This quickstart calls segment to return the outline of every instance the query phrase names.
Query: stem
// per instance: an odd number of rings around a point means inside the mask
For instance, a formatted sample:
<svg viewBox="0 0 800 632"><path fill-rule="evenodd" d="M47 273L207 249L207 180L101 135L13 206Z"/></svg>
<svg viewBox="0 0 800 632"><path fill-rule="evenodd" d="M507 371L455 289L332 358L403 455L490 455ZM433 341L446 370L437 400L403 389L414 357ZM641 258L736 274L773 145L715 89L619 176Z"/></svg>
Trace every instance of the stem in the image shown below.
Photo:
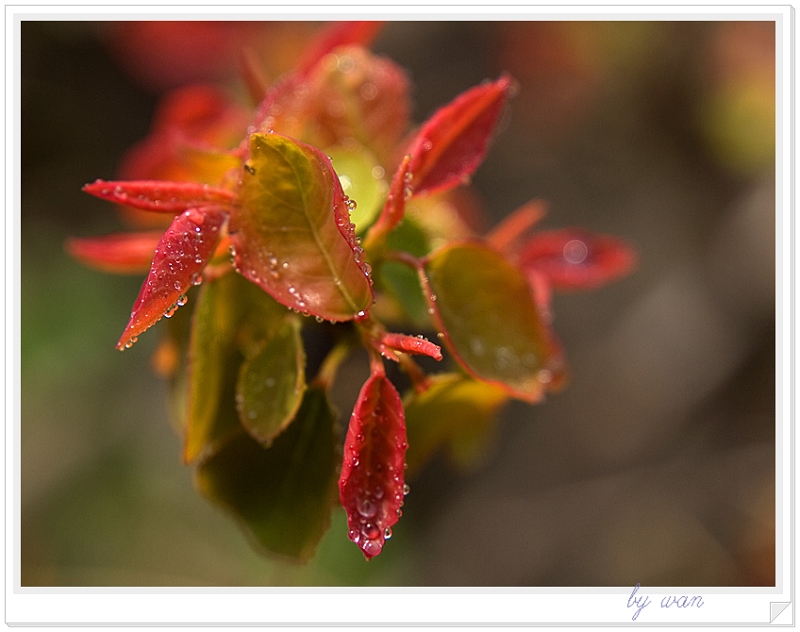
<svg viewBox="0 0 800 632"><path fill-rule="evenodd" d="M314 385L326 390L330 389L334 381L340 365L347 357L351 351L352 347L351 342L343 341L336 344L323 361L313 382Z"/></svg>

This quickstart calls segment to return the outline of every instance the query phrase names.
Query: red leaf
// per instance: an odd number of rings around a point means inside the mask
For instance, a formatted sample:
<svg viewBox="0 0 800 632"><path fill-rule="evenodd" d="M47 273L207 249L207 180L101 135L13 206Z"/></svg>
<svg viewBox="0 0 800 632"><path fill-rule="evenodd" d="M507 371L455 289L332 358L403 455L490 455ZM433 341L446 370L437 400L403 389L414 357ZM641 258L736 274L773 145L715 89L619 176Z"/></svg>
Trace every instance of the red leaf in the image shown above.
<svg viewBox="0 0 800 632"><path fill-rule="evenodd" d="M297 75L303 77L307 76L317 63L329 53L339 47L355 45L365 47L369 45L384 25L382 21L353 21L333 24L321 31L307 49L303 57L297 66L296 71Z"/></svg>
<svg viewBox="0 0 800 632"><path fill-rule="evenodd" d="M470 177L484 158L489 140L494 130L501 111L512 85L511 78L504 76L494 82L477 86L463 93L453 101L436 112L423 126L412 144L410 151L412 158L410 168L413 175L413 194L443 190L460 184Z"/></svg>
<svg viewBox="0 0 800 632"><path fill-rule="evenodd" d="M387 348L392 350L411 354L426 355L438 361L442 359L441 348L437 345L421 337L412 336L394 333L386 333L381 338L381 343Z"/></svg>
<svg viewBox="0 0 800 632"><path fill-rule="evenodd" d="M399 394L384 374L374 373L363 386L351 417L344 447L344 459L339 482L340 500L348 515L349 538L359 546L368 560L380 553L392 526L398 521L405 491L404 476L407 441L403 407Z"/></svg>
<svg viewBox="0 0 800 632"><path fill-rule="evenodd" d="M189 209L176 217L159 242L152 261L149 274L132 309L130 320L117 345L120 350L130 347L140 334L164 316L170 317L175 309L185 301L185 293L199 278L201 272L213 254L220 237L220 230L228 215L226 210L215 207L206 207L201 209Z"/></svg>
<svg viewBox="0 0 800 632"><path fill-rule="evenodd" d="M367 241L368 245L392 231L403 218L405 213L405 204L407 199L411 194L409 183L411 179L410 166L412 156L406 154L394 175L386 201L380 215L368 234Z"/></svg>
<svg viewBox="0 0 800 632"><path fill-rule="evenodd" d="M102 271L121 274L147 272L153 253L163 234L163 230L137 233L119 233L96 238L72 238L67 241L66 248L69 254L86 265Z"/></svg>
<svg viewBox="0 0 800 632"><path fill-rule="evenodd" d="M129 181L105 181L97 179L94 183L85 185L82 190L102 199L119 204L123 204L139 209L167 213L175 213L209 204L224 204L232 202L235 196L231 191L193 182L175 182L151 180Z"/></svg>
<svg viewBox="0 0 800 632"><path fill-rule="evenodd" d="M613 236L589 233L580 229L562 229L564 230L540 232L534 235L522 248L519 255L519 264L525 270L543 275L554 289L564 291L596 288L630 273L636 265L637 258L634 249L622 240Z"/></svg>

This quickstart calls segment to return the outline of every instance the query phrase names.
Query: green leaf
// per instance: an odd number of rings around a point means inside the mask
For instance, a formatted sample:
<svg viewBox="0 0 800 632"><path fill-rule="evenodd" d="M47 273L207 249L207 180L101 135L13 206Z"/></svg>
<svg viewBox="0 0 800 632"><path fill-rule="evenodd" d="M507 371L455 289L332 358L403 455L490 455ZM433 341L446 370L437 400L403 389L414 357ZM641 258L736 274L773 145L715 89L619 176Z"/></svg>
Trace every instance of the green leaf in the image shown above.
<svg viewBox="0 0 800 632"><path fill-rule="evenodd" d="M331 511L336 501L337 444L334 426L335 416L322 389L310 388L306 393L294 422L277 437L270 448L265 448L243 431L198 467L195 481L202 494L234 515L259 547L278 554L306 560L312 556L320 539L329 526Z"/></svg>
<svg viewBox="0 0 800 632"><path fill-rule="evenodd" d="M372 154L365 148L354 142L343 147L339 146L331 147L326 150L338 175L344 194L356 205L351 208L350 217L357 233L361 234L373 223L381 209L388 187L382 175L383 171Z"/></svg>
<svg viewBox="0 0 800 632"><path fill-rule="evenodd" d="M260 347L273 336L290 314L286 308L276 302L258 287L236 274L230 273L219 278L207 281L200 288L190 336L186 412L184 427L184 461L192 462L205 451L213 451L221 440L240 427L239 418L233 405L236 393L237 377L245 357Z"/></svg>
<svg viewBox="0 0 800 632"><path fill-rule="evenodd" d="M562 372L561 360L546 324L542 321L524 274L498 253L478 243L461 243L445 247L432 254L424 266L424 272L427 276L429 311L443 334L445 343L462 367L473 376L489 383L501 385L513 396L528 401L539 401L554 378Z"/></svg>
<svg viewBox="0 0 800 632"><path fill-rule="evenodd" d="M328 158L317 149L280 135L255 133L250 136L250 158L244 167L239 193L240 205L231 212L230 234L236 265L241 274L261 287L281 303L295 310L333 321L345 321L357 317L371 306L373 298L371 280L361 259L363 252L354 233L342 187Z"/></svg>
<svg viewBox="0 0 800 632"><path fill-rule="evenodd" d="M242 364L238 377L236 401L241 423L252 436L266 446L270 445L274 439L292 420L300 405L305 388L305 354L300 333L300 322L294 319L283 324L274 337L266 340L255 354Z"/></svg>
<svg viewBox="0 0 800 632"><path fill-rule="evenodd" d="M468 455L476 456L480 447L486 447L487 435L493 430L498 409L507 401L508 396L504 389L474 379L466 375L449 373L432 376L430 387L421 393L412 392L404 401L408 439L410 448L407 453L408 475L413 476L418 473L432 455L438 450L447 447L457 458L460 465L468 460Z"/></svg>

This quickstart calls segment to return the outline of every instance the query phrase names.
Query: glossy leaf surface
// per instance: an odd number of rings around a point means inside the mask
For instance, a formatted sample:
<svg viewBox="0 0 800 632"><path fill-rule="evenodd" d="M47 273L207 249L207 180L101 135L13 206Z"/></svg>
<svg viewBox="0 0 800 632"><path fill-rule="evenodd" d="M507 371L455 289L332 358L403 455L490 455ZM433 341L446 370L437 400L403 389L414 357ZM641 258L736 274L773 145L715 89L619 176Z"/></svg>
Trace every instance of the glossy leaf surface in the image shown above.
<svg viewBox="0 0 800 632"><path fill-rule="evenodd" d="M554 289L563 291L593 289L629 274L636 264L636 255L633 249L621 239L608 235L595 234L579 229L565 229L554 231L545 231L534 234L522 248L519 255L519 263L522 268L545 276Z"/></svg>
<svg viewBox="0 0 800 632"><path fill-rule="evenodd" d="M267 447L271 444L275 437L289 425L298 409L305 389L305 354L300 334L300 325L297 319L286 320L273 337L264 341L256 353L242 364L238 378L236 401L241 423L254 438Z"/></svg>
<svg viewBox="0 0 800 632"><path fill-rule="evenodd" d="M266 449L243 430L197 468L196 484L203 495L234 515L259 547L278 554L306 560L312 556L319 540L329 526L331 511L336 499L336 478L337 454L333 412L322 390L311 388L306 392L301 406L292 424Z"/></svg>
<svg viewBox="0 0 800 632"><path fill-rule="evenodd" d="M477 86L463 93L453 101L436 112L423 126L416 137L409 151L412 157L410 168L413 178L411 185L415 195L425 192L429 193L458 185L471 176L482 161L511 86L511 79L502 76L498 81Z"/></svg>
<svg viewBox="0 0 800 632"><path fill-rule="evenodd" d="M220 237L220 231L227 218L227 211L215 208L189 209L176 217L161 239L155 251L149 274L132 309L130 321L117 345L117 349L123 349L131 345L139 335L165 315L169 316L185 299L185 294L196 281L213 254Z"/></svg>
<svg viewBox="0 0 800 632"><path fill-rule="evenodd" d="M431 377L430 387L422 393L412 393L404 401L408 439L413 448L408 453L408 476L416 475L436 450L472 443L472 438L477 434L481 439L494 427L495 416L499 409L507 400L508 396L504 389L482 382L461 374L440 374Z"/></svg>
<svg viewBox="0 0 800 632"><path fill-rule="evenodd" d="M392 383L383 374L373 374L363 386L350 420L344 447L344 457L339 481L340 501L348 516L349 538L359 546L368 560L381 552L389 529L398 521L398 511L403 504L405 456L408 447L402 402Z"/></svg>
<svg viewBox="0 0 800 632"><path fill-rule="evenodd" d="M339 181L327 157L318 150L277 134L252 134L250 145L250 158L244 170L239 194L241 206L234 209L230 222L230 233L237 267L244 276L260 286L281 303L295 310L333 321L350 320L369 308L373 299L371 281L361 261L362 252L350 222L346 199Z"/></svg>
<svg viewBox="0 0 800 632"><path fill-rule="evenodd" d="M561 367L553 349L548 330L542 322L523 273L495 251L475 243L462 243L443 248L432 255L424 268L429 284L429 309L444 335L445 342L462 366L472 375L488 382L504 386L513 396L529 401L537 401Z"/></svg>
<svg viewBox="0 0 800 632"><path fill-rule="evenodd" d="M147 272L150 266L154 251L162 237L164 231L151 231L136 233L118 233L96 238L72 238L67 241L66 246L68 253L86 265L105 272L124 274L129 274Z"/></svg>
<svg viewBox="0 0 800 632"><path fill-rule="evenodd" d="M197 183L146 180L136 181L110 181L98 180L83 187L84 191L102 199L115 203L127 205L137 209L167 213L175 213L207 205L223 205L231 203L235 197L231 191Z"/></svg>

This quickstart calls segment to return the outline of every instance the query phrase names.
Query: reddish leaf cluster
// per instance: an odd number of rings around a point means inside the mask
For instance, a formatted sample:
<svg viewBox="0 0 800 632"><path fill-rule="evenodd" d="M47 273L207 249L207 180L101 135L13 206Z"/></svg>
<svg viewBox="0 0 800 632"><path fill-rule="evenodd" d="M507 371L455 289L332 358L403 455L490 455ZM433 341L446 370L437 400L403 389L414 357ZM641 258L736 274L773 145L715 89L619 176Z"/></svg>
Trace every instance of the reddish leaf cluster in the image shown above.
<svg viewBox="0 0 800 632"><path fill-rule="evenodd" d="M241 120L242 107L223 100L212 89L183 89L162 109L151 137L134 150L126 168L137 180L95 181L83 190L127 209L172 220L165 231L70 240L68 248L81 261L117 273L150 269L117 347L126 348L163 316L170 317L200 283L188 328L167 328L169 348L185 354L174 358L176 398L181 403L185 459L198 465L198 487L210 499L236 514L265 549L306 558L327 526L335 477L333 413L327 397L338 366L358 342L367 350L371 368L350 416L338 478L339 500L348 515L349 536L368 560L380 553L401 513L406 486L406 451L419 439L418 463L441 447L462 459L485 441L497 409L510 397L534 403L565 382L565 362L549 319L549 291L593 288L630 272L635 262L632 250L619 240L575 230L524 234L544 214L540 204L529 203L485 239L465 224L456 189L467 183L484 158L514 84L506 75L463 92L415 130L409 128L408 81L400 68L363 48L380 28L378 23L344 23L325 30L291 71L265 90L249 125ZM300 330L324 322L349 324L332 338L331 350L316 375L309 375ZM448 351L421 336L389 332L383 322L411 327L422 316ZM412 386L403 398L385 372L384 359L398 362ZM448 364L444 373L431 376L412 357L421 355ZM251 93L258 84L252 66L247 79ZM356 213L357 201L371 201Z"/></svg>

